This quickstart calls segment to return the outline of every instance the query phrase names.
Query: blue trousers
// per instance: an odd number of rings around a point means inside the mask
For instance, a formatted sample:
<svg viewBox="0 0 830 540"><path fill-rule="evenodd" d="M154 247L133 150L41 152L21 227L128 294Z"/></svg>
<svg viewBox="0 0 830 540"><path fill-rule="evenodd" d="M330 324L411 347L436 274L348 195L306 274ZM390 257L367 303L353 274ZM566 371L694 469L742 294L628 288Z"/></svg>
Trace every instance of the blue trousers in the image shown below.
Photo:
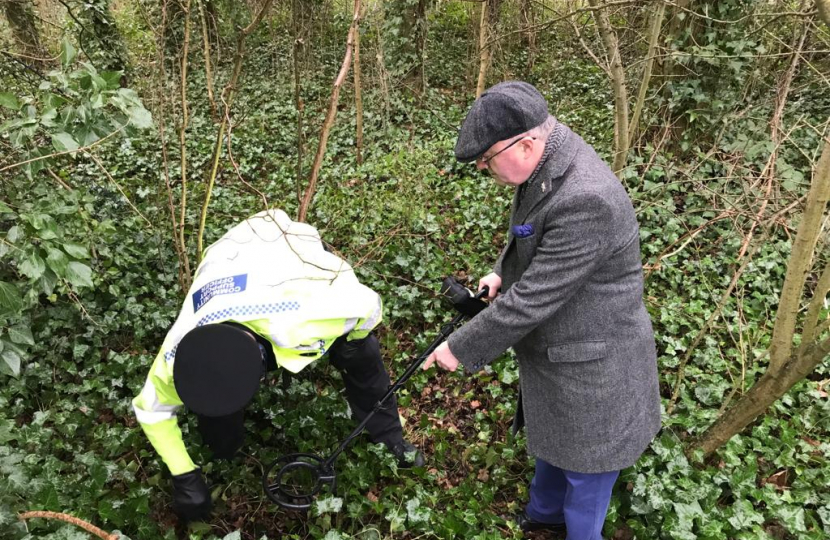
<svg viewBox="0 0 830 540"><path fill-rule="evenodd" d="M565 523L567 528L567 540L602 540L601 533L608 509L613 486L620 471L601 473L580 473L564 470L537 458L535 474L530 487L530 500L525 513L533 520L546 523Z"/></svg>

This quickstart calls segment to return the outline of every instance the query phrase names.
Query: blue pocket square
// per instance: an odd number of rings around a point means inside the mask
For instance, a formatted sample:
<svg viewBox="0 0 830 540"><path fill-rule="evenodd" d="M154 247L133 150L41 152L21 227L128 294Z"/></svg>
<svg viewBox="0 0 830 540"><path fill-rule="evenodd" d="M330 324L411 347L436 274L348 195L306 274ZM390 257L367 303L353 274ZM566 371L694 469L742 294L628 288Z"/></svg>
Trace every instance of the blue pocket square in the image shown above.
<svg viewBox="0 0 830 540"><path fill-rule="evenodd" d="M530 236L534 234L534 229L532 224L514 225L511 230L515 238L525 238Z"/></svg>

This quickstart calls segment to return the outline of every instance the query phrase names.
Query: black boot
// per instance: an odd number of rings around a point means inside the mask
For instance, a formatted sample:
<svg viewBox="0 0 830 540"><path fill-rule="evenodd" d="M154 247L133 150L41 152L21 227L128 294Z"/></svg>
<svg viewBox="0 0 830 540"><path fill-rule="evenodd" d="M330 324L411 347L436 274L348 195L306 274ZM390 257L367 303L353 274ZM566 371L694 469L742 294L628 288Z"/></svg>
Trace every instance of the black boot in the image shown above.
<svg viewBox="0 0 830 540"><path fill-rule="evenodd" d="M393 445L387 443L387 446L392 453L396 458L398 463L398 467L403 468L420 467L425 465L425 460L423 455L420 450L411 443L405 440Z"/></svg>
<svg viewBox="0 0 830 540"><path fill-rule="evenodd" d="M565 531L566 527L564 523L556 523L554 524L537 521L528 516L524 510L515 517L515 522L523 532L530 532L543 530L554 531Z"/></svg>

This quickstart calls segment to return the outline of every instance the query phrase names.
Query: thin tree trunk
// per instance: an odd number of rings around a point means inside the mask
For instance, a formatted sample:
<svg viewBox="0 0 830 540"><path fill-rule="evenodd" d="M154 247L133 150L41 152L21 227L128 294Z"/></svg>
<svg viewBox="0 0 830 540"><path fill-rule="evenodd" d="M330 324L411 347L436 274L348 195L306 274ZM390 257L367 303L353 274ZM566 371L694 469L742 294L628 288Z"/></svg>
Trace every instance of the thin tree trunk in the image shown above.
<svg viewBox="0 0 830 540"><path fill-rule="evenodd" d="M520 9L520 14L521 24L523 28L523 37L524 45L528 52L528 59L527 70L529 74L532 70L535 62L536 50L536 33L533 27L535 23L535 12L533 9L533 0L521 0Z"/></svg>
<svg viewBox="0 0 830 540"><path fill-rule="evenodd" d="M606 48L614 98L615 110L614 145L614 156L612 168L619 178L626 163L629 146L628 100L625 77L625 73L623 67L616 34L612 27L606 9L597 9L594 13L600 35ZM589 0L589 4L595 8L600 8L599 0Z"/></svg>
<svg viewBox="0 0 830 540"><path fill-rule="evenodd" d="M637 134L639 120L643 109L651 78L653 68L657 52L657 48L665 13L666 5L662 0L658 0L657 11L652 14L651 26L649 30L649 43L646 60L639 89L636 103L633 111L628 129L628 136L629 142L633 142Z"/></svg>
<svg viewBox="0 0 830 540"><path fill-rule="evenodd" d="M214 98L213 79L211 64L211 58L210 43L208 27L204 11L203 0L198 0L198 4L202 29L203 47L203 52L205 67L206 84L211 112L212 116L216 119L217 111L217 106Z"/></svg>
<svg viewBox="0 0 830 540"><path fill-rule="evenodd" d="M354 66L355 102L356 108L356 160L358 165L362 165L363 133L363 105L362 96L361 75L360 52L360 37L359 20L355 23Z"/></svg>
<svg viewBox="0 0 830 540"><path fill-rule="evenodd" d="M179 260L178 273L178 281L183 293L188 291L191 278L189 260L186 248L181 242L179 231L180 226L177 218L169 167L167 147L165 118L169 108L169 97L165 87L168 80L166 68L165 48L167 24L168 19L166 1L161 4L161 22L159 28L154 30L155 34L158 71L153 71L154 81L153 89L157 100L154 110L161 146L163 175L167 194L169 212L171 217L171 231L175 249Z"/></svg>
<svg viewBox="0 0 830 540"><path fill-rule="evenodd" d="M700 449L705 455L709 455L746 427L769 408L773 403L785 395L793 386L812 372L830 353L830 338L820 343L813 343L805 351L805 355L791 355L777 370L769 371L723 415L718 418L688 449L687 454L692 455Z"/></svg>
<svg viewBox="0 0 830 540"><path fill-rule="evenodd" d="M423 92L427 89L426 72L426 55L427 33L428 29L427 24L427 6L428 0L418 0L416 16L416 44L418 60L414 75L416 84L415 88L417 92Z"/></svg>
<svg viewBox="0 0 830 540"><path fill-rule="evenodd" d="M187 75L191 22L190 12L191 0L187 0L184 9L185 24L184 37L180 67L180 83L181 111L182 117L179 129L180 147L180 166L181 186L179 232L179 243L186 251L185 232L185 225L187 205L187 191L188 187L187 174L186 130L189 121L188 114L187 87ZM186 272L189 277L191 271L187 267Z"/></svg>
<svg viewBox="0 0 830 540"><path fill-rule="evenodd" d="M825 208L830 197L830 143L826 143L817 167L814 180L807 198L805 210L795 239L782 290L770 347L770 362L768 370L773 371L779 370L791 355L793 348L793 339L806 276L811 266L815 247L821 232Z"/></svg>
<svg viewBox="0 0 830 540"><path fill-rule="evenodd" d="M804 215L798 230L788 266L777 314L770 351L770 364L767 371L753 387L689 447L689 455L701 449L706 454L710 454L752 422L772 404L815 369L830 352L830 338L820 341L813 340L800 350L793 353L792 343L805 277L810 265L830 194L830 143L825 143L807 199ZM816 295L827 294L820 288L816 290ZM824 301L815 296L813 301Z"/></svg>
<svg viewBox="0 0 830 540"><path fill-rule="evenodd" d="M302 66L300 57L303 43L302 36L302 27L301 0L294 0L292 4L292 25L294 37L292 52L293 60L294 82L294 98L297 117L296 137L297 143L296 182L297 198L298 205L302 199L303 161L304 148L303 125L304 104L301 98L301 74Z"/></svg>
<svg viewBox="0 0 830 540"><path fill-rule="evenodd" d="M347 39L346 52L337 77L334 83L329 105L329 109L322 128L318 148L313 165L311 175L298 215L298 221L305 222L312 198L316 191L317 181L324 157L328 137L336 115L340 89L349 71L354 44L354 40L360 13L360 0L355 0L354 5L353 17Z"/></svg>
<svg viewBox="0 0 830 540"><path fill-rule="evenodd" d="M491 57L491 47L487 46L489 35L488 14L490 10L490 0L484 0L481 4L479 39L479 70L476 89L476 99L481 96L485 88L486 82L486 76L489 68Z"/></svg>
<svg viewBox="0 0 830 540"><path fill-rule="evenodd" d="M230 112L241 71L245 48L245 40L259 24L270 6L272 0L265 0L260 10L247 27L240 32L237 43L232 75L222 92L221 98L224 108L220 124L217 133L212 164L200 217L200 221L197 236L197 264L201 259L203 252L203 239L207 213L216 177L218 172L219 162L222 150L222 144L230 117Z"/></svg>

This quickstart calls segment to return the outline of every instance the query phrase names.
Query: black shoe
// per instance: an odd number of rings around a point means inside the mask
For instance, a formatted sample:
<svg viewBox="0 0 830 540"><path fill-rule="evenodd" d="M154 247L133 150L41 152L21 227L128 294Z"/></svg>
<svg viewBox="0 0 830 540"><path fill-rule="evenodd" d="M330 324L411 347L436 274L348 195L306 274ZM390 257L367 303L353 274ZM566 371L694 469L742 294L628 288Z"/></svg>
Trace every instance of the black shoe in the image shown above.
<svg viewBox="0 0 830 540"><path fill-rule="evenodd" d="M543 530L552 531L564 531L566 528L565 523L546 523L534 520L527 515L524 510L515 517L515 521L519 527L524 532L530 532Z"/></svg>
<svg viewBox="0 0 830 540"><path fill-rule="evenodd" d="M386 445L396 458L398 463L398 467L402 468L421 467L425 465L425 460L423 454L411 443L405 440L403 440L395 445Z"/></svg>

